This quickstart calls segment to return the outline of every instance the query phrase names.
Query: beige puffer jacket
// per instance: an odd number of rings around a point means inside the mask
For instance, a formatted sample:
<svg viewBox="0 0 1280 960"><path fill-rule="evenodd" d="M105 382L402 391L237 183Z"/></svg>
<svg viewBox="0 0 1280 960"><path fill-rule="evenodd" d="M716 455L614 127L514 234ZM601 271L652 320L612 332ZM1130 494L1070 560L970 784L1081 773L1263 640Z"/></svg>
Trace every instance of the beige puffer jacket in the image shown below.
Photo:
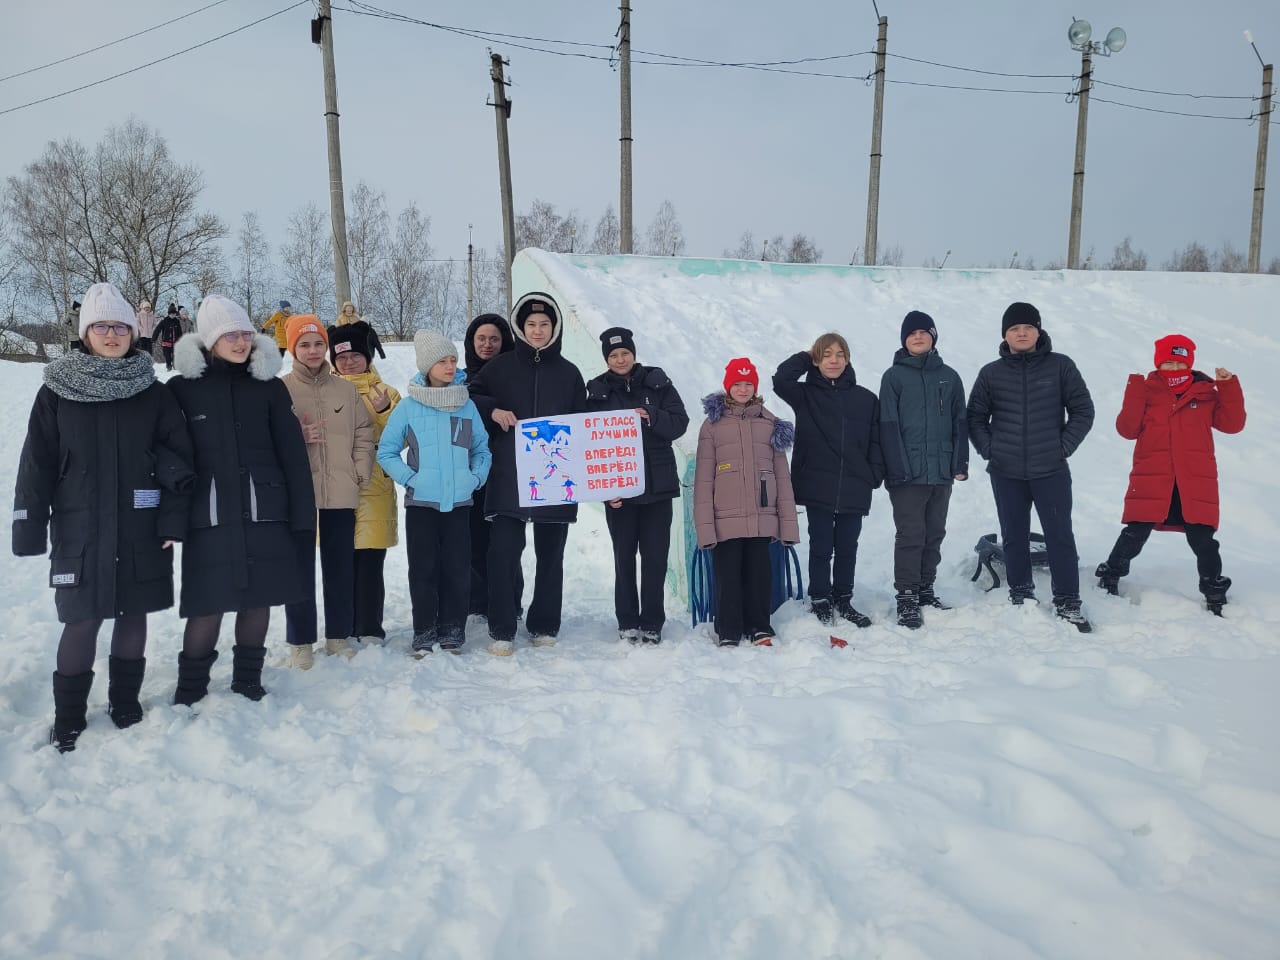
<svg viewBox="0 0 1280 960"><path fill-rule="evenodd" d="M790 544L800 541L797 514L786 452L794 438L794 426L788 421L778 419L757 399L744 406L730 402L722 392L704 398L703 407L708 416L699 433L695 473L694 518L698 547L710 547L724 540L753 537L767 537Z"/></svg>
<svg viewBox="0 0 1280 960"><path fill-rule="evenodd" d="M367 408L353 384L332 373L329 363L325 361L315 375L296 360L291 373L282 378L293 400L293 411L303 424L321 422L324 427L324 442L307 445L316 500L318 509L354 509L358 507L361 487L371 478L374 464L374 428Z"/></svg>

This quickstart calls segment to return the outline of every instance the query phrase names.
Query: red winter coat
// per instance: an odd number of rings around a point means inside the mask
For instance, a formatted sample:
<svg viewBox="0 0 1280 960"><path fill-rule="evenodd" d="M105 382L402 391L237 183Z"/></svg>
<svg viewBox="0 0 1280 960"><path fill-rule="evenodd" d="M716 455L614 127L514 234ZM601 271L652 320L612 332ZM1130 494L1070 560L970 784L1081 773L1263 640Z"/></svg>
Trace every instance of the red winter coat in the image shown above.
<svg viewBox="0 0 1280 960"><path fill-rule="evenodd" d="M1174 484L1178 487L1185 522L1217 528L1219 520L1217 473L1212 428L1233 435L1244 428L1246 416L1239 378L1218 382L1197 371L1193 375L1193 382L1180 397L1175 395L1159 372L1153 371L1145 377L1130 374L1116 426L1120 435L1136 443L1122 521L1157 523L1164 529L1182 529L1162 524L1168 518Z"/></svg>

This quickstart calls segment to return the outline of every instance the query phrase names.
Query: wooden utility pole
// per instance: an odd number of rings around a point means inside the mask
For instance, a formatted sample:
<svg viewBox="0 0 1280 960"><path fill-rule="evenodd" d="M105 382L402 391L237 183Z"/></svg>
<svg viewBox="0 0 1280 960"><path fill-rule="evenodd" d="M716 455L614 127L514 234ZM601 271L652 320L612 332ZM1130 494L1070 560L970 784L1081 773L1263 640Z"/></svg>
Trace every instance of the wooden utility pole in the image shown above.
<svg viewBox="0 0 1280 960"><path fill-rule="evenodd" d="M338 305L350 299L350 285L347 252L347 233L346 229L340 142L330 0L318 0L318 14L319 42L322 52L328 161L330 180L331 225L334 249L335 290ZM313 24L313 39L316 31Z"/></svg>
<svg viewBox="0 0 1280 960"><path fill-rule="evenodd" d="M1078 96L1078 115L1067 258L1067 269L1080 269L1080 244L1085 168L1088 104L1091 81L1091 49L1085 43L1082 53L1082 63Z"/></svg>
<svg viewBox="0 0 1280 960"><path fill-rule="evenodd" d="M511 112L511 101L506 97L503 57L494 52L491 56L491 77L494 85L493 104L496 119L504 241L505 270L508 308L513 301L512 282L512 268L515 252L515 231L509 143L507 125Z"/></svg>
<svg viewBox="0 0 1280 960"><path fill-rule="evenodd" d="M621 152L620 217L620 252L627 255L633 252L632 158L631 81L630 0L621 0L621 22L618 33L619 41L619 65L621 108L620 148Z"/></svg>
<svg viewBox="0 0 1280 960"><path fill-rule="evenodd" d="M469 323L474 316L473 277L473 250L472 225L469 224L468 258L467 275L467 318Z"/></svg>
<svg viewBox="0 0 1280 960"><path fill-rule="evenodd" d="M1248 271L1254 273L1261 273L1261 245L1269 129L1272 113L1272 80L1273 68L1271 64L1264 64L1262 92L1258 114L1258 141L1248 262Z"/></svg>
<svg viewBox="0 0 1280 960"><path fill-rule="evenodd" d="M864 248L864 265L874 265L876 261L878 230L879 189L882 153L882 122L887 40L888 17L880 16L878 23L878 36L876 52L876 74L870 167L867 207L866 234Z"/></svg>

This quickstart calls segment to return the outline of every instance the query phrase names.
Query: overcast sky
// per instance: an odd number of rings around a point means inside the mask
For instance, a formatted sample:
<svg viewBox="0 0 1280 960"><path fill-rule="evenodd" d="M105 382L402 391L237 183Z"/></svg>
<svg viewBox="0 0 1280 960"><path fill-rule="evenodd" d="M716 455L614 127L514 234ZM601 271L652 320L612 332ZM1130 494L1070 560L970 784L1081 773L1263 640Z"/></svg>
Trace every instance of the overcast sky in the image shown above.
<svg viewBox="0 0 1280 960"><path fill-rule="evenodd" d="M1081 61L1065 39L1073 15L1092 20L1096 40L1117 24L1128 32L1128 46L1115 57L1095 59L1095 80L1154 90L1257 98L1262 68L1241 34L1249 27L1264 58L1280 61L1280 3L1275 0L1091 0L1092 7L1055 0L878 0L889 21L889 80L1050 91L1048 95L992 93L888 83L885 98L880 244L902 246L908 266L951 251L950 266L1007 263L1015 251L1042 264L1065 258L1077 108L1066 97ZM849 262L864 240L873 87L863 81L718 67L681 68L638 64L633 67L635 215L638 236L664 198L675 203L692 255L718 256L748 228L758 237L807 232L830 262ZM178 159L204 168L207 206L234 226L243 210L258 210L274 244L280 242L289 212L310 200L328 209L321 55L310 42L311 3L164 63L0 118L0 175L16 174L51 140L71 136L94 145L109 126L136 115L159 130ZM335 9L335 39L344 170L349 190L360 178L385 191L394 210L414 199L432 218L432 240L440 255L465 255L468 223L475 223L477 244L491 246L501 233L494 120L485 40ZM1096 86L1090 110L1082 250L1104 261L1126 233L1156 266L1189 240L1248 249L1257 135L1255 123L1163 115L1102 103L1099 98L1169 110L1248 117L1258 104L1247 99L1195 99ZM491 46L511 58L511 143L517 213L539 197L594 223L608 203L618 204L618 75L605 60L555 56L498 41ZM877 23L871 0L634 0L632 39L635 49L716 61L778 61L873 50ZM209 0L6 0L3 76L65 57L197 9ZM0 84L0 111L91 82L200 43L284 7L290 0L225 0L210 9L126 42ZM618 23L617 0L378 0L378 6L442 24L542 38L609 45ZM1273 128L1263 263L1280 254L1280 124ZM794 67L861 78L873 68L874 57L856 56ZM906 57L1004 73L1060 75L1049 79L989 76L913 63ZM607 57L607 48L557 47Z"/></svg>

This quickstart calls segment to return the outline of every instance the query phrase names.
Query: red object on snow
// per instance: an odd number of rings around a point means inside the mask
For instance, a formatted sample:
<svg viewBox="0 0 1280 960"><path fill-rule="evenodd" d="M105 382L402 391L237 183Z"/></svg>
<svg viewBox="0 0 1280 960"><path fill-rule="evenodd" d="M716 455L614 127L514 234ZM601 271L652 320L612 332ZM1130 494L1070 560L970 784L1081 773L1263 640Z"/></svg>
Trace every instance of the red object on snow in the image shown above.
<svg viewBox="0 0 1280 960"><path fill-rule="evenodd" d="M830 644L832 648L844 648L848 647L848 641L835 636L830 636Z"/></svg>

